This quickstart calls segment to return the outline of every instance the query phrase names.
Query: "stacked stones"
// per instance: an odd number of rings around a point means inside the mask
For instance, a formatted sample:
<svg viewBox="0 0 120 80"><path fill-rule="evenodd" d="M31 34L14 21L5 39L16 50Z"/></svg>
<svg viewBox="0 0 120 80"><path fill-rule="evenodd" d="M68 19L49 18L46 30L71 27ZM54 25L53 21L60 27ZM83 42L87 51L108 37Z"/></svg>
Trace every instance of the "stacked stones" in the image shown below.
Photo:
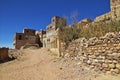
<svg viewBox="0 0 120 80"><path fill-rule="evenodd" d="M71 42L65 52L66 56L65 54L66 57L75 56L76 59L80 61L84 64L97 71L101 71L107 73L113 73L120 74L120 33L107 33L104 37L96 38L98 37L91 38L88 40L84 38L79 39L72 42Z"/></svg>

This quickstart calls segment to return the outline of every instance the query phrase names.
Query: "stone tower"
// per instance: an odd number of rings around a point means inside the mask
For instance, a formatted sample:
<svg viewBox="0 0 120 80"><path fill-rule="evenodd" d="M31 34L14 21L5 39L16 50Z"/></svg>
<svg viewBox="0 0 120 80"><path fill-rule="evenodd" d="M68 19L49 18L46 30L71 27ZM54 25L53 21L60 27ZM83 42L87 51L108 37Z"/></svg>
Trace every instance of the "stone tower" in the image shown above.
<svg viewBox="0 0 120 80"><path fill-rule="evenodd" d="M112 12L112 18L116 18L120 17L120 0L110 0L111 14Z"/></svg>

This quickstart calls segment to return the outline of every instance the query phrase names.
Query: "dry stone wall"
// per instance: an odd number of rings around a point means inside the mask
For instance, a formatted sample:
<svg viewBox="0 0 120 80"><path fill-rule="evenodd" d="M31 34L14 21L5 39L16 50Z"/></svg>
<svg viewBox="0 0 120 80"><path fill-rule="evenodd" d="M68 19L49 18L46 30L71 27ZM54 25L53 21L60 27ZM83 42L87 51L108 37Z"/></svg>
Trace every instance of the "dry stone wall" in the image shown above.
<svg viewBox="0 0 120 80"><path fill-rule="evenodd" d="M78 60L83 64L85 64L85 65L90 67L90 68L95 70L97 71L101 71L105 73L120 74L120 32L115 32L117 33L108 33L103 37L98 38L96 37L88 39L82 38L71 42L67 48L66 49L64 45L61 50L61 51L64 55L66 57L73 57Z"/></svg>

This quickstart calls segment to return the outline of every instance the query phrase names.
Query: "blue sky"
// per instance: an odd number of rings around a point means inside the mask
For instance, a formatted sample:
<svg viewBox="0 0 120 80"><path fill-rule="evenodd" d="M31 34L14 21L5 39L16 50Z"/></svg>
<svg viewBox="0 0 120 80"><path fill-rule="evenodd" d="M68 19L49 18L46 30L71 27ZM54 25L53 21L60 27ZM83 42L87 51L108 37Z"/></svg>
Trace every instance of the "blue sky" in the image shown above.
<svg viewBox="0 0 120 80"><path fill-rule="evenodd" d="M110 0L0 0L0 47L4 47L4 46L12 48L13 46L13 42L14 34L17 32L22 32L24 28L28 28L38 30L43 29L44 31L46 27L50 22L51 18L54 16L59 16L63 17L66 16L68 20L67 21L68 24L72 22L71 21L70 17L73 12L77 12L78 14L77 20L81 20L85 18L90 18L93 20L95 17L110 11Z"/></svg>

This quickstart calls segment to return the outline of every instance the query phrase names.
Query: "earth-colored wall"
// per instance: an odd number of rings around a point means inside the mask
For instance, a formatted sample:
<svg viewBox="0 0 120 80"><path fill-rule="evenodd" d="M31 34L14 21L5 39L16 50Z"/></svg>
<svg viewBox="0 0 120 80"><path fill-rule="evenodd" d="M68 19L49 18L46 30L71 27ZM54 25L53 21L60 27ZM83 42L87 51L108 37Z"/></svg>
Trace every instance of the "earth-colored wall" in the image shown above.
<svg viewBox="0 0 120 80"><path fill-rule="evenodd" d="M65 46L62 47L62 53L63 53L65 57L73 57L80 62L80 63L90 67L90 68L95 70L104 72L105 73L110 73L115 74L113 73L120 74L120 32L118 33L109 33L104 36L105 37L96 38L98 37L91 38L87 40L88 39L83 38L76 40L70 43L68 47L65 50Z"/></svg>

